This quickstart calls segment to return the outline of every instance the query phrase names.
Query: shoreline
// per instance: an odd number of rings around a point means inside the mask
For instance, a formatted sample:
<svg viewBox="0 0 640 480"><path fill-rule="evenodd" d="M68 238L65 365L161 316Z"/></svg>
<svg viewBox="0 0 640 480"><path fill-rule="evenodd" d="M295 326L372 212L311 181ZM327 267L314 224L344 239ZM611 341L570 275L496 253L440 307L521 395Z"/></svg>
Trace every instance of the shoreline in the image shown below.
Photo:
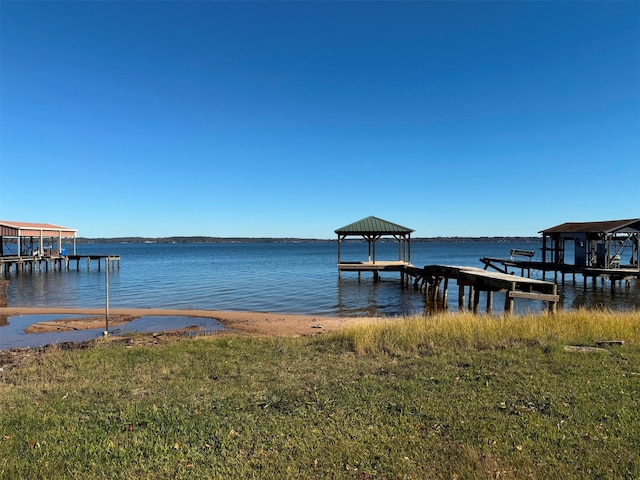
<svg viewBox="0 0 640 480"><path fill-rule="evenodd" d="M125 324L137 318L147 316L186 316L215 319L225 326L223 332L268 336L302 336L334 331L353 325L392 321L393 317L331 317L315 315L246 311L223 311L187 309L121 308L109 309L109 328ZM100 308L20 307L0 307L0 316L37 315L88 315L90 318L63 318L34 323L29 328L31 332L54 332L64 330L79 330L101 328L105 323L105 310Z"/></svg>

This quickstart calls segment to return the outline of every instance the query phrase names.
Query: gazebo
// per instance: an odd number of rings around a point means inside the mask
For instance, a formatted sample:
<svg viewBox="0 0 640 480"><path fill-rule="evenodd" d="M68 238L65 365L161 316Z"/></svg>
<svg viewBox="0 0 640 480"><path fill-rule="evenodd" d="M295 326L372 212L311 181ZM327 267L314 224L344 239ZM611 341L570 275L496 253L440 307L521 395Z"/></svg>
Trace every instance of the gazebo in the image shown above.
<svg viewBox="0 0 640 480"><path fill-rule="evenodd" d="M411 234L414 230L376 217L370 216L335 230L338 237L338 267L339 273L343 271L374 271L374 278L378 279L378 272L384 270L398 271L404 266L411 266ZM368 256L367 261L343 261L341 257L342 253L341 248L342 242L349 237L360 237L366 240L368 245ZM398 255L397 260L387 260L379 261L376 257L376 242L385 238L391 238L398 242Z"/></svg>

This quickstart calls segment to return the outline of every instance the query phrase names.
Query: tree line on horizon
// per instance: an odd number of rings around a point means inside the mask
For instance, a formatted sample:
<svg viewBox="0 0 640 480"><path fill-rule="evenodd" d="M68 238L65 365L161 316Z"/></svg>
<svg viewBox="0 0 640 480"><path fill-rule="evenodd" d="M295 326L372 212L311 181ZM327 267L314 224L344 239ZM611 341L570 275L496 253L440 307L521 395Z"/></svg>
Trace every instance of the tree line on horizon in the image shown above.
<svg viewBox="0 0 640 480"><path fill-rule="evenodd" d="M337 239L321 239L286 237L220 237L198 236L171 236L169 237L97 237L93 238L87 237L78 237L75 241L79 244L104 243L129 243L133 244L156 243L178 243L182 244L199 243L328 243L337 243ZM437 237L415 237L410 240L415 243L426 242L506 242L540 242L540 237L506 236L453 237L441 236ZM367 242L361 238L348 238L347 242ZM397 242L391 238L380 238L378 242Z"/></svg>

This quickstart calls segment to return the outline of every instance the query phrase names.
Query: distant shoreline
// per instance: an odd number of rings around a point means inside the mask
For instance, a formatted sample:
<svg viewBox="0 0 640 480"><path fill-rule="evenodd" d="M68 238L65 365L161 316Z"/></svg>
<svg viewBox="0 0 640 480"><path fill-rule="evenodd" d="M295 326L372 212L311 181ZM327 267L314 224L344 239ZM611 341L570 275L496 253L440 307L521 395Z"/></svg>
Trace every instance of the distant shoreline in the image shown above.
<svg viewBox="0 0 640 480"><path fill-rule="evenodd" d="M217 237L195 236L174 236L172 237L124 237L100 238L78 237L75 243L80 244L113 243L118 244L191 244L216 243L284 243L288 244L297 243L337 243L337 239L324 239L261 237ZM499 236L492 237L482 236L480 237L417 237L411 239L412 243L446 242L455 243L503 243L512 242L535 243L541 242L541 237ZM396 242L396 240L381 238L378 242ZM348 242L367 242L363 239L349 239Z"/></svg>

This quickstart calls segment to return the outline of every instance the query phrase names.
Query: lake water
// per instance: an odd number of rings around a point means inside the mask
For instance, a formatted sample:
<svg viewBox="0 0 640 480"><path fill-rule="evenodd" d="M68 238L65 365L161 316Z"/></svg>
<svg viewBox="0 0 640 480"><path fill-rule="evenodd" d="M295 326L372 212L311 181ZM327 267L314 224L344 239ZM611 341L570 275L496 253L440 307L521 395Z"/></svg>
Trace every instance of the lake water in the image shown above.
<svg viewBox="0 0 640 480"><path fill-rule="evenodd" d="M363 273L360 282L355 273L343 273L342 280L337 279L337 243L328 241L321 243L242 243L174 244L164 243L142 244L81 244L77 246L77 254L115 254L121 256L121 267L109 271L109 304L111 308L158 308L257 311L347 316L380 315L390 316L427 313L429 309L421 293L401 287L398 273L382 273L380 282L373 283L371 273ZM105 267L98 271L95 260L89 270L83 260L78 271L73 261L70 270L11 274L8 292L8 306L35 307L105 307ZM540 259L541 243L533 242L413 242L411 256L413 265L441 264L483 267L480 257L508 258L510 249L517 248L537 251L534 261ZM563 308L604 307L623 310L640 308L640 287L636 281L628 291L621 288L612 296L608 282L584 289L579 275L575 286L567 276L567 285L558 287ZM343 243L341 260L367 260L367 243ZM378 243L377 260L397 259L397 243ZM516 312L539 311L545 308L543 302L516 300ZM453 281L449 293L450 309L457 310L457 287ZM502 300L497 293L494 303L496 311L501 311ZM532 272L532 277L541 278L540 272Z"/></svg>

